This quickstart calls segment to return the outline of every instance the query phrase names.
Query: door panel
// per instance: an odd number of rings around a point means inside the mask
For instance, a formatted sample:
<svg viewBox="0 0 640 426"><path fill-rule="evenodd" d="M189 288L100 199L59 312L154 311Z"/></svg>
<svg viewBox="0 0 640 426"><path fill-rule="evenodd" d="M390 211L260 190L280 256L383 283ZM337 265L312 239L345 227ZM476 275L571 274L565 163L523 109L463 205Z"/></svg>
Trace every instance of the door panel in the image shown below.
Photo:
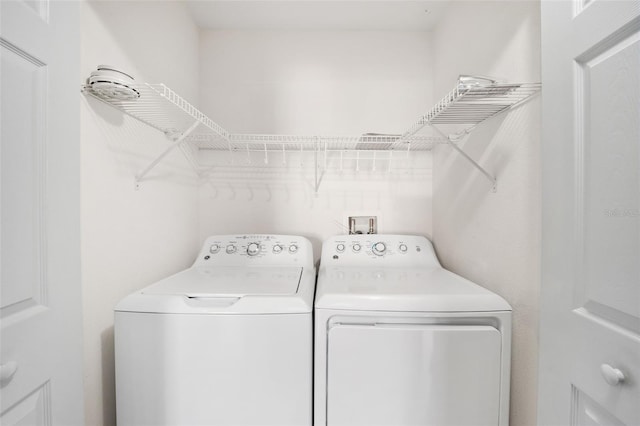
<svg viewBox="0 0 640 426"><path fill-rule="evenodd" d="M578 176L582 175L584 200L577 206L581 210L578 214L584 218L584 227L582 231L584 276L582 280L583 301L592 305L592 312L598 312L605 306L608 319L620 325L626 324L629 316L636 321L635 332L640 331L637 326L640 315L640 263L637 258L640 251L640 224L638 220L640 201L640 127L638 118L640 114L640 33L636 33L610 46L605 44L595 51L582 56L576 61L577 71L576 104L579 124L583 127L577 136L578 149L584 152L584 158L578 165Z"/></svg>
<svg viewBox="0 0 640 426"><path fill-rule="evenodd" d="M609 411L605 409L578 389L574 387L572 390L572 398L575 402L571 425L590 426L625 426L622 422L613 416Z"/></svg>
<svg viewBox="0 0 640 426"><path fill-rule="evenodd" d="M337 325L329 330L328 345L327 404L327 424L332 426L381 425L393 426L416 425L424 426L471 425L497 425L499 416L500 388L501 336L499 331L490 326L458 326L377 324L373 325Z"/></svg>
<svg viewBox="0 0 640 426"><path fill-rule="evenodd" d="M51 425L51 416L50 403L51 405L49 384L48 382L37 389L15 404L2 415L3 424L21 426L38 426Z"/></svg>
<svg viewBox="0 0 640 426"><path fill-rule="evenodd" d="M79 53L79 4L75 2L38 0L30 1L0 0L0 91L1 95L0 196L0 388L0 424L5 425L83 425L80 266L79 237Z"/></svg>
<svg viewBox="0 0 640 426"><path fill-rule="evenodd" d="M546 425L639 425L640 421L640 257L640 1L582 1L542 2L543 124L543 217L540 364L538 423Z"/></svg>
<svg viewBox="0 0 640 426"><path fill-rule="evenodd" d="M0 56L3 99L11 99L11 106L3 108L2 119L2 184L1 217L2 223L1 292L0 317L6 317L12 313L45 303L46 289L42 267L44 231L41 218L44 214L44 184L43 180L45 117L46 107L45 70L41 62L6 42L0 48Z"/></svg>

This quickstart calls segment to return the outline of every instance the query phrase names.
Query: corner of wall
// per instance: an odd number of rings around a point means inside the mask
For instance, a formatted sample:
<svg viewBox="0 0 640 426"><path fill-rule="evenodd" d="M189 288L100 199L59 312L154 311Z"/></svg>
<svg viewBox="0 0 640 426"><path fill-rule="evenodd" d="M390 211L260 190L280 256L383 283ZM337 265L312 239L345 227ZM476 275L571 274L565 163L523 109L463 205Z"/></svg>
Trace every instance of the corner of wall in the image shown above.
<svg viewBox="0 0 640 426"><path fill-rule="evenodd" d="M158 156L170 143L163 134L93 98L78 95L81 99L81 236L84 326L84 380L86 425L115 425L113 308L122 297L191 264L200 243L197 226L197 188L190 165L178 152L156 167L137 191L134 186L134 176ZM198 32L183 2L125 2L81 1L81 73L84 78L100 64L108 64L133 74L137 81L166 84L191 102L198 102Z"/></svg>
<svg viewBox="0 0 640 426"><path fill-rule="evenodd" d="M497 193L491 193L491 184L476 170L447 145L441 145L434 150L433 230L435 247L443 266L499 294L513 306L511 424L536 424L536 410L538 301L540 278L540 101L538 95L524 105L479 125L461 145L464 150L498 179ZM469 2L452 2L445 20L435 29L435 95L442 96L453 87L459 73L494 76L512 82L540 82L540 26L538 1L496 2Z"/></svg>

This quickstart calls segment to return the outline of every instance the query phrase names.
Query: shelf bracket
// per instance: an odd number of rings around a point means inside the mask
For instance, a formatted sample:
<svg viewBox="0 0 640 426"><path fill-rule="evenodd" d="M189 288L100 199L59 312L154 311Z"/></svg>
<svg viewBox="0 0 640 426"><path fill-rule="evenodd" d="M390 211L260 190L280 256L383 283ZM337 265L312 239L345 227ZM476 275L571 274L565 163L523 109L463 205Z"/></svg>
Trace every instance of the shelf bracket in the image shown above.
<svg viewBox="0 0 640 426"><path fill-rule="evenodd" d="M453 135L445 135L442 131L432 124L428 123L431 128L444 138L445 138L448 144L453 148L460 154L471 164L479 171L491 182L492 186L492 192L497 192L497 179L487 171L477 162L473 159L454 142L461 139L458 134L457 138ZM470 131L463 131L463 139L467 137Z"/></svg>
<svg viewBox="0 0 640 426"><path fill-rule="evenodd" d="M135 176L135 188L139 190L140 183L149 172L161 161L170 153L175 149L181 146L189 135L191 133L201 124L200 120L196 121L178 137L175 139L173 144L172 144L164 151L152 162L144 169Z"/></svg>
<svg viewBox="0 0 640 426"><path fill-rule="evenodd" d="M316 196L318 195L320 185L324 176L326 169L326 141L324 146L325 150L324 154L325 156L324 160L325 164L324 170L320 171L321 166L320 165L319 154L321 147L320 148L321 140L319 137L315 137L316 141L315 143L314 156L314 176L315 186L314 188Z"/></svg>

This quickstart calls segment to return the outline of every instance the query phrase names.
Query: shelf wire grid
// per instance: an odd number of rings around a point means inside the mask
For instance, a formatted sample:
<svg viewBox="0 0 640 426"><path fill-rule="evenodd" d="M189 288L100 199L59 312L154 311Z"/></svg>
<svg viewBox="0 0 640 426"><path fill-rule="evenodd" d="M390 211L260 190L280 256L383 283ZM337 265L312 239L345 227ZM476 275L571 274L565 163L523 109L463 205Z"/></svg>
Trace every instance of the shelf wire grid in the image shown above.
<svg viewBox="0 0 640 426"><path fill-rule="evenodd" d="M139 92L139 97L131 100L120 100L101 96L92 90L90 85L83 86L83 92L114 107L152 127L164 133L170 138L175 139L179 137L197 121L201 124L194 131L191 135L201 135L201 137L212 137L228 139L229 135L227 131L169 88L163 84L145 84L133 84L129 86Z"/></svg>
<svg viewBox="0 0 640 426"><path fill-rule="evenodd" d="M397 150L420 151L430 150L442 138L426 136L413 136L403 139L401 135L367 134L356 136L314 135L245 134L233 134L226 130L173 91L163 84L152 84L144 83L131 85L140 95L137 99L126 100L104 97L93 91L89 85L83 86L83 92L114 107L148 125L162 132L172 139L176 139L186 131L195 121L202 123L185 138L194 148L203 150L246 151L252 152L267 151L380 151Z"/></svg>
<svg viewBox="0 0 640 426"><path fill-rule="evenodd" d="M413 136L403 139L401 135L373 135L351 136L323 135L313 136L301 135L236 134L230 134L228 139L198 135L187 138L202 150L227 150L232 152L243 151L253 152L270 151L302 152L311 151L425 151L431 150L436 143L444 142L444 138L429 136Z"/></svg>
<svg viewBox="0 0 640 426"><path fill-rule="evenodd" d="M404 133L404 137L409 137L417 132L425 126L434 124L439 125L461 125L474 126L494 116L523 102L539 91L541 87L541 83L496 83L486 86L470 86L458 85L442 99L413 125L408 131Z"/></svg>
<svg viewBox="0 0 640 426"><path fill-rule="evenodd" d="M355 158L357 171L361 159L371 158L374 168L378 159L387 158L390 171L395 152L429 151L437 143L455 143L451 137L447 136L434 125L466 125L465 133L480 123L525 101L541 89L540 83L494 83L487 85L470 85L459 84L408 130L400 135L372 134L368 133L357 136L231 134L173 91L163 84L143 84L130 85L139 93L138 99L122 100L103 96L93 91L90 85L83 86L83 92L112 106L162 132L177 143L170 147L135 178L138 183L172 148L180 146L197 173L202 170L198 153L202 150L225 151L232 153L243 151L248 154L261 151L264 155L264 162L268 163L269 152L281 151L284 163L288 152L315 152L316 172L321 158L325 169L330 155L335 152L339 156L341 170L345 159ZM439 136L422 136L417 133L426 126L432 127ZM495 190L495 179L471 158L464 155L493 182ZM316 189L320 183L316 175Z"/></svg>

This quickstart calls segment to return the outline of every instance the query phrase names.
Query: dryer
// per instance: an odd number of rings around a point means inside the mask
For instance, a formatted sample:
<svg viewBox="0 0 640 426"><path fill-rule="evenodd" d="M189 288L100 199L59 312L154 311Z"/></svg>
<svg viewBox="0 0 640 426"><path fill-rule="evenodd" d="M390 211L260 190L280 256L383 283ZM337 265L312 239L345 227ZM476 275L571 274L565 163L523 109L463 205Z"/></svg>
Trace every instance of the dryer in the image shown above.
<svg viewBox="0 0 640 426"><path fill-rule="evenodd" d="M430 241L420 236L385 235L349 235L329 238L323 245L315 303L315 341L314 424L334 426L416 426L507 425L509 409L511 322L511 306L499 296L441 267Z"/></svg>
<svg viewBox="0 0 640 426"><path fill-rule="evenodd" d="M296 236L270 235L228 235L208 237L193 266L127 297L115 307L115 342L117 421L119 426L160 425L205 425L212 426L247 425L299 426L312 424L312 314L315 280L312 246L307 239Z"/></svg>

